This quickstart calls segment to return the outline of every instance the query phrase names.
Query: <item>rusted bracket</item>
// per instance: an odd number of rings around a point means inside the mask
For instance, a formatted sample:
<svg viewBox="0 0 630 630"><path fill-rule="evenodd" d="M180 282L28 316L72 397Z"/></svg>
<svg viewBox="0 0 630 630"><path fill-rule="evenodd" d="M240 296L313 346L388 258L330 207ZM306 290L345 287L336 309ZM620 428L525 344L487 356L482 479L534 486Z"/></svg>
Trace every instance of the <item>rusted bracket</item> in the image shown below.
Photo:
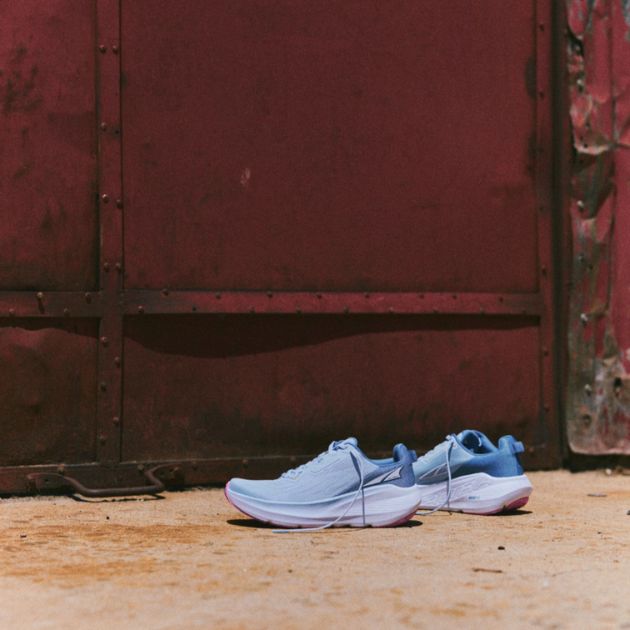
<svg viewBox="0 0 630 630"><path fill-rule="evenodd" d="M69 487L73 489L75 493L82 496L94 498L115 497L143 495L155 495L165 490L165 486L163 482L155 476L155 472L164 466L160 465L148 470L143 471L148 484L143 486L122 487L108 488L88 488L74 478L64 473L32 473L27 476L30 483L33 484L37 491L57 489L63 487Z"/></svg>

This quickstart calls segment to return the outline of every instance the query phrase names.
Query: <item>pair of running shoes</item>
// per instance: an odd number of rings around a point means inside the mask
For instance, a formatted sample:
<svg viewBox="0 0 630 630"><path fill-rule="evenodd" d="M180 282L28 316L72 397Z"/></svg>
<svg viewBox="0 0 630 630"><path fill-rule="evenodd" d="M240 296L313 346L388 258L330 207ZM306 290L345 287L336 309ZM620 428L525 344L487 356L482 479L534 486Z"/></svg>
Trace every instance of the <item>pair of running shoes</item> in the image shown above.
<svg viewBox="0 0 630 630"><path fill-rule="evenodd" d="M275 480L231 479L225 487L226 497L233 506L252 518L287 529L316 530L331 527L387 527L405 523L422 509L432 512L442 509L452 511L486 515L518 509L526 504L532 491L532 485L525 474L518 456L524 449L523 444L510 435L501 437L496 445L482 431L465 430L460 433L448 435L445 440L420 458L401 443L394 446L392 459L370 459L361 451L355 437L332 442L326 451L307 463L284 473Z"/></svg>

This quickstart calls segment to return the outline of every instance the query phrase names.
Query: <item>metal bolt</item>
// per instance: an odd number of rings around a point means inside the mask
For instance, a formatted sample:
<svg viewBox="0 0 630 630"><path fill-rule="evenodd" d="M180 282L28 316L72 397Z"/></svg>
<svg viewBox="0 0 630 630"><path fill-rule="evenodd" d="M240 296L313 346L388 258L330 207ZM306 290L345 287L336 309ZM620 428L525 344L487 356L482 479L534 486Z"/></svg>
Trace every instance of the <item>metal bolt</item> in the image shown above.
<svg viewBox="0 0 630 630"><path fill-rule="evenodd" d="M393 307L389 307L388 310L388 311L390 314L394 314L394 312L395 312Z"/></svg>
<svg viewBox="0 0 630 630"><path fill-rule="evenodd" d="M103 122L100 123L100 128L102 131L106 131L107 129L107 123L103 121Z"/></svg>
<svg viewBox="0 0 630 630"><path fill-rule="evenodd" d="M139 314L143 314L144 312L144 307L141 305L140 304L137 308L137 310Z"/></svg>
<svg viewBox="0 0 630 630"><path fill-rule="evenodd" d="M63 311L63 315L67 317L70 315L70 310L68 308L64 308Z"/></svg>
<svg viewBox="0 0 630 630"><path fill-rule="evenodd" d="M101 44L100 46L99 44L99 50L101 53L105 53L107 51L107 47L106 46Z"/></svg>
<svg viewBox="0 0 630 630"><path fill-rule="evenodd" d="M104 347L107 347L109 343L109 341L107 337L106 336L102 336L100 339L101 343Z"/></svg>
<svg viewBox="0 0 630 630"><path fill-rule="evenodd" d="M117 357L114 357L114 363L118 368L121 364L121 360L119 356L115 356Z"/></svg>
<svg viewBox="0 0 630 630"><path fill-rule="evenodd" d="M166 297L167 296L169 295L169 291L167 288L163 288L161 294Z"/></svg>
<svg viewBox="0 0 630 630"><path fill-rule="evenodd" d="M119 262L118 261L115 265L115 268L118 273L122 272L122 264Z"/></svg>
<svg viewBox="0 0 630 630"><path fill-rule="evenodd" d="M121 198L117 198L116 200L116 204L117 208L122 209L123 207L123 201Z"/></svg>
<svg viewBox="0 0 630 630"><path fill-rule="evenodd" d="M58 474L64 475L66 471L66 468L64 464L61 464L57 466L57 470L56 468Z"/></svg>
<svg viewBox="0 0 630 630"><path fill-rule="evenodd" d="M592 392L592 388L591 385L587 384L584 387L584 391L587 396L591 396Z"/></svg>
<svg viewBox="0 0 630 630"><path fill-rule="evenodd" d="M242 459L242 465L243 467L247 467L249 463L248 459Z"/></svg>
<svg viewBox="0 0 630 630"><path fill-rule="evenodd" d="M112 419L112 423L117 426L120 424L120 419L118 416L114 416Z"/></svg>
<svg viewBox="0 0 630 630"><path fill-rule="evenodd" d="M103 203L108 203L109 201L109 195L107 194L103 194L101 197Z"/></svg>
<svg viewBox="0 0 630 630"><path fill-rule="evenodd" d="M38 301L42 301L44 296L42 292L38 292L36 295Z"/></svg>
<svg viewBox="0 0 630 630"><path fill-rule="evenodd" d="M100 434L99 437L99 441L101 444L105 444L107 440L107 436L104 434Z"/></svg>
<svg viewBox="0 0 630 630"><path fill-rule="evenodd" d="M581 313L580 318L581 321L583 325L586 325L588 323L589 319L588 315L585 313Z"/></svg>
<svg viewBox="0 0 630 630"><path fill-rule="evenodd" d="M103 268L107 273L110 269L110 263L108 262L104 262L103 267Z"/></svg>
<svg viewBox="0 0 630 630"><path fill-rule="evenodd" d="M137 469L139 472L143 472L145 468L144 464L141 463L137 465Z"/></svg>
<svg viewBox="0 0 630 630"><path fill-rule="evenodd" d="M577 203L577 207L580 212L582 212L585 208L585 206L584 201L580 200L578 200Z"/></svg>
<svg viewBox="0 0 630 630"><path fill-rule="evenodd" d="M118 45L114 44L113 46L112 44L112 52L115 54L117 54L119 50L119 49Z"/></svg>
<svg viewBox="0 0 630 630"><path fill-rule="evenodd" d="M15 310L14 308L10 308L9 311L9 315L10 317L14 317L15 315Z"/></svg>

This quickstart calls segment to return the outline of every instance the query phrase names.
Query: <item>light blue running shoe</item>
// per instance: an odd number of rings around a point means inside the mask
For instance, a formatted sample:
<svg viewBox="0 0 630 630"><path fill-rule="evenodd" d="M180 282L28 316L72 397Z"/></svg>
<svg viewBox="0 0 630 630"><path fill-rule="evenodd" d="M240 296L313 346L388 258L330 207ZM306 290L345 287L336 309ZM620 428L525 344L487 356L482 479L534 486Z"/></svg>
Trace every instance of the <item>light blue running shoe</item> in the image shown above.
<svg viewBox="0 0 630 630"><path fill-rule="evenodd" d="M481 431L466 430L456 435L449 435L444 441L412 464L416 482L421 490L421 508L433 511L441 509L486 515L518 509L526 504L532 491L532 486L518 458L518 454L524 451L523 444L508 435L500 438L497 447Z"/></svg>
<svg viewBox="0 0 630 630"><path fill-rule="evenodd" d="M391 460L371 460L360 450L356 439L352 437L344 440L332 442L326 451L307 463L284 473L275 480L250 480L238 478L231 479L225 487L225 495L229 502L246 515L285 528L309 528L301 531L312 531L329 527L351 526L356 527L381 527L397 525L408 521L415 513L421 501L420 487L416 485L412 465L414 458L402 443L395 446Z"/></svg>

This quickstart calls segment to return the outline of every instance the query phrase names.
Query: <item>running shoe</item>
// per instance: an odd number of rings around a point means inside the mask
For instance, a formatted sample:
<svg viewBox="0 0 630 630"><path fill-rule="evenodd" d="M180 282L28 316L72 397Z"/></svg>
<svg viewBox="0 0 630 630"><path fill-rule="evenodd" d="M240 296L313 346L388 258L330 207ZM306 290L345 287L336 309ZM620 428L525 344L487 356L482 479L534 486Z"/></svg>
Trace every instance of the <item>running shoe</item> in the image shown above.
<svg viewBox="0 0 630 630"><path fill-rule="evenodd" d="M284 473L275 480L250 480L238 478L231 479L225 487L225 495L229 502L240 511L253 518L285 528L307 528L311 530L345 526L360 527L381 527L397 525L408 521L415 514L421 499L420 487L416 485L412 465L414 458L402 443L395 446L391 460L371 460L359 449L357 440L352 437L344 440L332 442L326 451L307 463Z"/></svg>
<svg viewBox="0 0 630 630"><path fill-rule="evenodd" d="M524 450L523 444L509 435L501 437L496 447L481 431L466 430L456 435L449 435L444 441L416 461L413 466L416 481L421 491L421 507L433 511L441 509L476 514L488 515L518 509L526 504L532 491L532 485L525 474L518 457Z"/></svg>

